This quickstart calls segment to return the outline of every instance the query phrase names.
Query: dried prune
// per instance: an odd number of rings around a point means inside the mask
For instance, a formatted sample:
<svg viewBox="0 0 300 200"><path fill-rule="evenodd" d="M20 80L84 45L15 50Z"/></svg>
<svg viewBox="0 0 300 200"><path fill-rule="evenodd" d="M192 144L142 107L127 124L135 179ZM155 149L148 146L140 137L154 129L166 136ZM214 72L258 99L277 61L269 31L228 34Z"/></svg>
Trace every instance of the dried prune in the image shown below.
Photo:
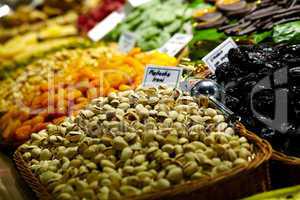
<svg viewBox="0 0 300 200"><path fill-rule="evenodd" d="M240 101L239 99L232 96L227 95L225 98L225 103L228 107L229 109L233 110L237 110L240 106Z"/></svg>
<svg viewBox="0 0 300 200"><path fill-rule="evenodd" d="M232 48L234 49L230 49L228 54L228 58L230 62L237 63L246 63L247 61L247 59L245 55L244 56L244 52L240 51L242 50L238 48Z"/></svg>
<svg viewBox="0 0 300 200"><path fill-rule="evenodd" d="M253 101L254 109L261 112L263 115L273 119L274 117L274 116L275 96L274 91L270 89L265 89L267 90L262 90L254 94L253 99Z"/></svg>
<svg viewBox="0 0 300 200"><path fill-rule="evenodd" d="M277 150L287 154L300 157L300 149L298 145L300 142L300 44L296 45L282 45L275 47L265 46L242 46L236 49L230 49L228 56L229 62L220 65L216 70L216 81L223 86L225 94L223 101L225 105L241 117L242 121L249 129L271 142L272 146ZM279 129L261 121L261 116L271 121L277 119L279 114L276 109L278 102L287 104L287 112L288 122L281 125L284 129ZM286 73L288 77L284 78L285 74L283 69L287 69L288 73ZM258 112L260 117L256 116ZM256 90L258 88L261 90ZM283 132L285 130L288 132Z"/></svg>

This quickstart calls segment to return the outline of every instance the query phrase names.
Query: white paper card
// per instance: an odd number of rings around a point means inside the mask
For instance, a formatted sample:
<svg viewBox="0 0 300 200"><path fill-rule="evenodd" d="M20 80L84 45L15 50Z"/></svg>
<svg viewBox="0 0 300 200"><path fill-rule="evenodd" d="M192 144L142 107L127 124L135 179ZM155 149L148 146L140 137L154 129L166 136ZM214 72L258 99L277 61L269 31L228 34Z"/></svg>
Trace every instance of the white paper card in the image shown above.
<svg viewBox="0 0 300 200"><path fill-rule="evenodd" d="M128 0L128 1L132 7L137 7L150 1L152 0Z"/></svg>
<svg viewBox="0 0 300 200"><path fill-rule="evenodd" d="M228 62L228 58L227 56L230 49L239 47L237 45L232 38L229 38L227 39L213 50L202 59L208 66L210 70L214 73L217 67L218 66L223 63L226 62Z"/></svg>
<svg viewBox="0 0 300 200"><path fill-rule="evenodd" d="M120 38L118 43L118 47L120 51L125 53L129 52L132 48L134 48L136 41L136 37L134 33L130 32L126 32L122 34Z"/></svg>
<svg viewBox="0 0 300 200"><path fill-rule="evenodd" d="M0 18L5 16L8 15L11 11L10 7L7 5L0 5Z"/></svg>
<svg viewBox="0 0 300 200"><path fill-rule="evenodd" d="M178 53L191 41L192 37L193 36L189 34L185 34L177 33L160 48L157 50L163 53L165 53L171 56L175 56Z"/></svg>
<svg viewBox="0 0 300 200"><path fill-rule="evenodd" d="M157 66L153 65L150 65L146 66L144 77L142 85L144 87L156 87L160 85L165 85L172 88L177 88L178 85L182 75L182 68L173 67Z"/></svg>
<svg viewBox="0 0 300 200"><path fill-rule="evenodd" d="M183 26L184 31L188 34L192 35L193 33L193 28L191 23L189 21L187 24L186 22Z"/></svg>
<svg viewBox="0 0 300 200"><path fill-rule="evenodd" d="M100 22L93 28L88 32L88 36L91 40L95 41L99 41L101 39L107 34L115 28L125 17L125 12L121 11L115 11L113 12Z"/></svg>

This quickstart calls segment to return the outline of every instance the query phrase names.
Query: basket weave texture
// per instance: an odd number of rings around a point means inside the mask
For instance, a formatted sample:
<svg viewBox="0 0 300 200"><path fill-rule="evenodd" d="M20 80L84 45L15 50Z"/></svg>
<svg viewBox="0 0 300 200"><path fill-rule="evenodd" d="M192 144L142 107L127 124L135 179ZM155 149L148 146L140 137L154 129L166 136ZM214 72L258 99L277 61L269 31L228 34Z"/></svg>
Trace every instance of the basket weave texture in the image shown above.
<svg viewBox="0 0 300 200"><path fill-rule="evenodd" d="M160 199L177 200L181 199L196 200L235 200L268 190L270 185L268 166L268 161L272 154L272 149L269 143L259 138L253 133L246 130L243 125L238 124L236 125L240 135L246 137L254 146L256 157L250 162L248 166L237 167L230 171L219 175L213 178L194 180L180 185L174 186L166 190L157 192L151 194L147 194L132 198L127 199L129 200ZM27 164L19 150L17 150L14 155L14 160L19 171L22 176L36 194L39 199L46 200L52 199L51 194L47 191L46 187L41 184L39 180L29 168Z"/></svg>

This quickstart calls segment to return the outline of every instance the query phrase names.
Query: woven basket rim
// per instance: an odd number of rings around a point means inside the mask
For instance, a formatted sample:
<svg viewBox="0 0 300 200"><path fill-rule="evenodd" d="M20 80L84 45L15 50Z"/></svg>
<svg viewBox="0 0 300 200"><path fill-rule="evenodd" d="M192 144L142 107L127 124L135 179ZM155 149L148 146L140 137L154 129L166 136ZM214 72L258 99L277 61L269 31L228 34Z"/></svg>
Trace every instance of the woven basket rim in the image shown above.
<svg viewBox="0 0 300 200"><path fill-rule="evenodd" d="M197 180L189 181L183 184L173 186L168 189L150 194L146 194L135 197L128 198L128 200L137 200L152 199L156 199L169 196L173 196L179 194L189 193L200 189L204 189L208 187L225 181L232 178L237 177L242 174L247 174L251 172L260 166L265 162L269 160L272 154L272 148L270 144L266 141L260 138L253 133L247 130L241 123L237 123L236 127L239 131L239 135L247 138L255 147L255 158L246 166L236 167L229 171L218 175L212 178L206 178ZM30 169L27 164L18 148L14 154L14 160L19 171L22 176L36 194L40 199L51 199L51 194L47 190L45 186L41 184L40 180L38 179Z"/></svg>
<svg viewBox="0 0 300 200"><path fill-rule="evenodd" d="M285 154L275 150L273 150L273 153L271 159L277 161L279 161L286 164L293 165L300 165L300 157L289 156Z"/></svg>

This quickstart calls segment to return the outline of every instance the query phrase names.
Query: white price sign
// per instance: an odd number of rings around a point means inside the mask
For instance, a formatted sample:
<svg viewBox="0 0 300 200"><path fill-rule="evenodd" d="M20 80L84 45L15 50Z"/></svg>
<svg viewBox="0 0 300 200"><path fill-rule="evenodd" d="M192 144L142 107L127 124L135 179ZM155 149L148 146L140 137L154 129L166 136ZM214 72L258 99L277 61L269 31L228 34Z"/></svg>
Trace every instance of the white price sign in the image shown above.
<svg viewBox="0 0 300 200"><path fill-rule="evenodd" d="M7 5L0 5L0 18L5 16L8 15L11 11L10 7Z"/></svg>
<svg viewBox="0 0 300 200"><path fill-rule="evenodd" d="M202 59L208 66L210 70L214 73L217 67L221 64L225 62L228 62L228 53L230 49L239 47L237 45L232 38L228 38L221 44L213 50Z"/></svg>
<svg viewBox="0 0 300 200"><path fill-rule="evenodd" d="M160 48L157 50L163 53L165 53L171 56L175 56L178 53L191 41L192 37L193 36L189 34L185 34L177 33Z"/></svg>
<svg viewBox="0 0 300 200"><path fill-rule="evenodd" d="M182 68L173 67L157 66L153 65L149 65L147 66L146 67L144 77L142 85L144 87L157 87L161 85L165 85L172 88L177 88L182 75Z"/></svg>
<svg viewBox="0 0 300 200"><path fill-rule="evenodd" d="M150 1L152 0L128 0L128 1L132 7L137 7Z"/></svg>
<svg viewBox="0 0 300 200"><path fill-rule="evenodd" d="M132 48L134 48L136 41L136 37L134 33L130 32L126 32L122 34L119 40L118 45L120 51L125 53L129 52Z"/></svg>
<svg viewBox="0 0 300 200"><path fill-rule="evenodd" d="M115 11L113 12L100 22L88 32L88 36L91 40L95 41L99 41L101 39L107 34L113 30L125 17L126 16L124 11Z"/></svg>

